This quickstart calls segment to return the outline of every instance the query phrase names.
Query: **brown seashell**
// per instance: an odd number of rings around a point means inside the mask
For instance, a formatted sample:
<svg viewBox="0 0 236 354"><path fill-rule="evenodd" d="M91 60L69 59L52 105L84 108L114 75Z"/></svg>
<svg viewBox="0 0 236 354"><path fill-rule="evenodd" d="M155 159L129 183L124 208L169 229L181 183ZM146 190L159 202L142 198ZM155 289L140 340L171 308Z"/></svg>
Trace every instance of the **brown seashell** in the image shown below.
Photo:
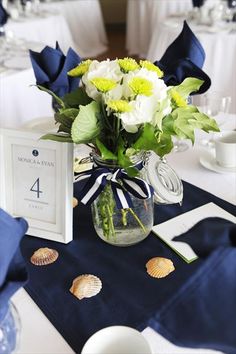
<svg viewBox="0 0 236 354"><path fill-rule="evenodd" d="M101 280L97 277L93 275L89 274L83 274L85 275L81 275L74 279L72 285L70 289L70 292L80 300L84 298L88 298L92 297L96 295L100 292L102 288L102 284Z"/></svg>
<svg viewBox="0 0 236 354"><path fill-rule="evenodd" d="M40 266L47 265L52 263L56 261L59 255L57 251L53 249L47 248L41 248L34 252L34 253L31 257L30 261L35 265Z"/></svg>
<svg viewBox="0 0 236 354"><path fill-rule="evenodd" d="M78 201L74 196L73 198L73 208L74 208L78 205Z"/></svg>
<svg viewBox="0 0 236 354"><path fill-rule="evenodd" d="M146 263L147 273L151 276L155 278L162 278L167 276L167 275L175 270L175 268L172 261L169 259L161 257L155 257L151 259Z"/></svg>

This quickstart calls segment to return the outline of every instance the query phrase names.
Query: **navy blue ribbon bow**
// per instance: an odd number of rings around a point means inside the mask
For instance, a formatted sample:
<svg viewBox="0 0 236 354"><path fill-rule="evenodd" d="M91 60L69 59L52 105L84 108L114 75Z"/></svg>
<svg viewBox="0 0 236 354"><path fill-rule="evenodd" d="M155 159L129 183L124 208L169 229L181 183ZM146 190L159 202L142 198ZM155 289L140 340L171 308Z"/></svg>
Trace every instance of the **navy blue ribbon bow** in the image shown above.
<svg viewBox="0 0 236 354"><path fill-rule="evenodd" d="M94 167L94 168L85 172L78 174L75 178L75 193L77 198L84 204L91 204L98 196L103 190L108 183L110 183L112 190L116 203L117 209L123 209L132 207L132 202L130 194L139 199L145 199L150 198L153 194L153 188L147 182L140 178L136 177L129 177L127 173L122 169L115 169L111 171L110 169L102 167ZM78 188L78 194L77 191L77 186Z"/></svg>

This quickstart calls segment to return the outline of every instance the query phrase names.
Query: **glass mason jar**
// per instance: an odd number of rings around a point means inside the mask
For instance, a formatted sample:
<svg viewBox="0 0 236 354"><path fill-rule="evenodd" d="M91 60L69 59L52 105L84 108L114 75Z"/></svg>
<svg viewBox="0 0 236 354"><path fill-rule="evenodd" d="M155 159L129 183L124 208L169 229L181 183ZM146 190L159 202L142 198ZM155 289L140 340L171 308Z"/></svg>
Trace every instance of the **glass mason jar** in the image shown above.
<svg viewBox="0 0 236 354"><path fill-rule="evenodd" d="M145 199L140 199L129 193L132 203L132 207L123 209L119 209L116 204L110 181L108 182L103 190L91 205L94 228L101 239L110 244L118 246L128 246L133 245L145 239L150 233L153 226L153 214L154 208L153 197ZM114 161L104 161L98 155L93 155L93 160L96 166L107 168L112 171L120 166L115 165ZM134 158L134 165L141 162L143 157L141 155ZM142 171L139 172L142 176Z"/></svg>
<svg viewBox="0 0 236 354"><path fill-rule="evenodd" d="M0 322L0 353L3 354L9 354L16 351L17 348L19 343L20 325L20 321L18 313L16 308L13 303L10 303L7 310L6 314Z"/></svg>

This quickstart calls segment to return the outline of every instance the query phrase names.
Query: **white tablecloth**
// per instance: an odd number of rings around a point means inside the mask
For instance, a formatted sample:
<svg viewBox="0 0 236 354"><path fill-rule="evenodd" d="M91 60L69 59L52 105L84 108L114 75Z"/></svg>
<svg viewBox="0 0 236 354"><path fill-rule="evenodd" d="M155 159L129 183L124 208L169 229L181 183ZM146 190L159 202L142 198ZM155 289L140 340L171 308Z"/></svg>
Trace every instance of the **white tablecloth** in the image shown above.
<svg viewBox="0 0 236 354"><path fill-rule="evenodd" d="M189 23L197 37L200 41L206 53L206 58L203 70L208 74L212 81L210 91L222 91L226 95L232 96L231 112L236 113L236 71L235 67L236 49L236 32L226 32L224 31L210 32L211 28L208 29L209 33L203 26L193 26ZM147 57L149 60L154 61L161 58L167 48L181 31L183 22L179 19L178 21L170 18L157 27L153 33Z"/></svg>
<svg viewBox="0 0 236 354"><path fill-rule="evenodd" d="M192 8L192 0L128 0L127 9L127 23L126 46L129 54L136 55L145 58L147 54L152 35L155 30L160 22L169 15L179 13L184 13Z"/></svg>
<svg viewBox="0 0 236 354"><path fill-rule="evenodd" d="M21 341L19 349L19 354L50 354L54 353L61 354L68 354L74 352L25 291L21 289L14 295L13 300L20 314L22 324ZM195 147L187 150L185 152L173 153L168 156L168 162L175 170L181 178L229 202L236 204L235 195L236 197L236 174L232 173L217 173L209 170L200 165L199 160L202 153L202 148L200 144L201 139L205 137L205 133L197 134L196 144ZM165 354L169 353L174 354L204 354L217 353L219 352L202 349L192 349L176 347L148 327L142 332L148 341L152 349L153 354ZM229 115L227 122L224 127L226 129L231 129L236 127L236 116Z"/></svg>
<svg viewBox="0 0 236 354"><path fill-rule="evenodd" d="M29 86L35 84L35 79L32 68L28 68L30 69L15 71L7 71L0 74L0 127L16 128L35 118L42 117L49 117L54 115L51 107L51 97L47 94L39 90L35 87Z"/></svg>
<svg viewBox="0 0 236 354"><path fill-rule="evenodd" d="M0 100L1 104L0 113L0 127L17 127L35 118L52 116L51 99L46 93L40 92L37 88L29 86L35 84L35 79L31 65L30 60L28 60L28 68L24 70L14 70L14 66L10 67L8 65L8 70L4 71L0 73ZM26 48L35 50L39 52L47 45L55 47L56 41L58 41L62 50L66 53L69 47L76 48L66 21L61 14L53 15L46 14L45 17L33 17L27 18L23 21L9 21L6 26L6 30L13 33L15 38L24 38L25 42L22 41L23 51L19 46L14 55L12 54L12 59L22 59L28 55Z"/></svg>
<svg viewBox="0 0 236 354"><path fill-rule="evenodd" d="M65 52L67 51L69 47L76 48L66 21L64 17L61 14L53 15L48 14L43 17L38 16L36 17L30 17L20 21L8 21L6 27L6 31L12 31L13 35L19 38L22 38L28 41L32 41L42 43L42 48L47 45L54 47L57 40L58 41L62 50Z"/></svg>
<svg viewBox="0 0 236 354"><path fill-rule="evenodd" d="M78 54L83 57L94 57L99 55L107 50L107 40L102 14L100 4L98 0L71 0L69 1L61 1L55 2L45 3L41 5L43 9L51 11L55 10L65 17L78 51Z"/></svg>

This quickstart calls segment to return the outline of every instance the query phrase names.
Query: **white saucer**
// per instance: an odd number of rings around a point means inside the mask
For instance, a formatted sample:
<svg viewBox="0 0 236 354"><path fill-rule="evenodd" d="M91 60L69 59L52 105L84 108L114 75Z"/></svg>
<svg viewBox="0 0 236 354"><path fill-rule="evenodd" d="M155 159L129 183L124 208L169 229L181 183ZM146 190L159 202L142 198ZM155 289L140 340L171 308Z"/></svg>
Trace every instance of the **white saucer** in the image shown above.
<svg viewBox="0 0 236 354"><path fill-rule="evenodd" d="M219 165L216 161L214 152L206 151L205 151L200 158L200 162L202 166L208 169L218 173L236 173L236 167L224 167Z"/></svg>
<svg viewBox="0 0 236 354"><path fill-rule="evenodd" d="M57 132L58 126L55 125L55 121L53 117L45 117L41 118L37 118L29 121L25 123L21 126L21 130L22 129L33 131L46 133Z"/></svg>

